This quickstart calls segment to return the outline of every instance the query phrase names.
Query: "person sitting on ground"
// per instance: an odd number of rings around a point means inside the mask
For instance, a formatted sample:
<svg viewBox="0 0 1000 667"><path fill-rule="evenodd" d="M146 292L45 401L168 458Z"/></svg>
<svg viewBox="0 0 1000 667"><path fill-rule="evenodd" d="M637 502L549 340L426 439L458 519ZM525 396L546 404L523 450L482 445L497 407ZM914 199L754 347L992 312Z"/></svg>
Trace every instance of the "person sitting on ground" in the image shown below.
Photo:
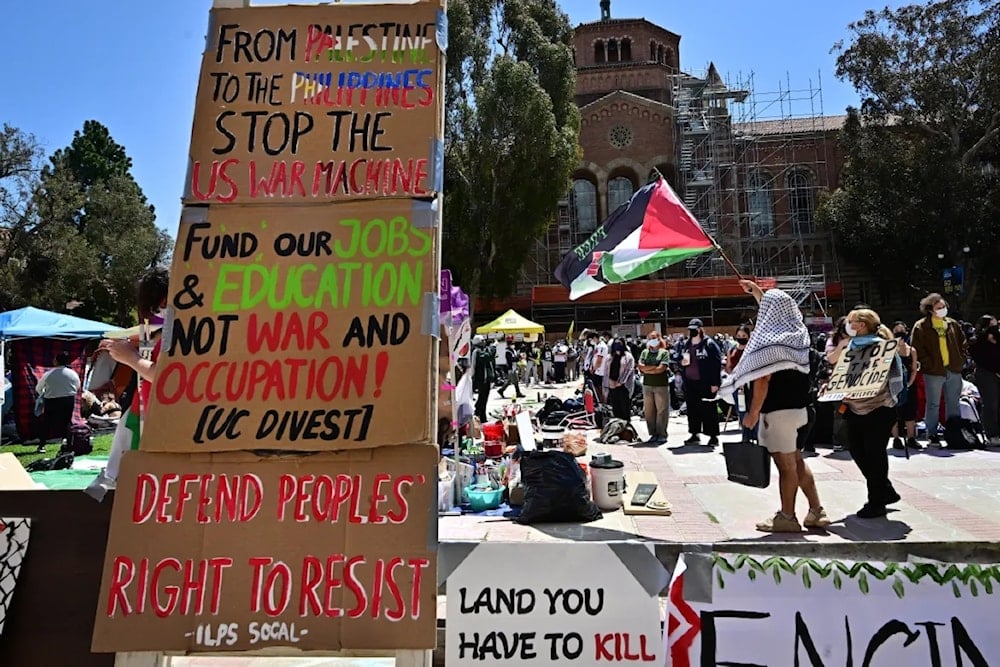
<svg viewBox="0 0 1000 667"><path fill-rule="evenodd" d="M781 508L773 517L756 525L757 529L766 532L800 532L803 528L796 517L795 506L797 491L801 489L809 502L809 509L803 523L806 528L825 528L830 522L819 498L814 477L797 446L799 429L808 423L807 405L809 398L810 338L795 300L782 290L772 289L764 293L756 283L744 279L739 285L749 294L753 295L760 305L756 326L730 380L734 388L753 383L753 398L743 422L744 428L757 429L760 444L769 451L778 469Z"/></svg>

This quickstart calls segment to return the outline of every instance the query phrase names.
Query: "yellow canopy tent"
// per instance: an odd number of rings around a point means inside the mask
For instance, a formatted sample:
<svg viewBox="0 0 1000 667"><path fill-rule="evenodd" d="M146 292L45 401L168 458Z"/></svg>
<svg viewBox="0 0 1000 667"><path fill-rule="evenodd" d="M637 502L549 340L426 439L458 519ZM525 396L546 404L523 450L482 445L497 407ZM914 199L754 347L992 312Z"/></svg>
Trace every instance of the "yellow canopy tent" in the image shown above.
<svg viewBox="0 0 1000 667"><path fill-rule="evenodd" d="M545 330L543 326L531 321L512 310L509 310L490 323L476 329L476 334L504 334L508 335L523 334L528 335L543 334Z"/></svg>

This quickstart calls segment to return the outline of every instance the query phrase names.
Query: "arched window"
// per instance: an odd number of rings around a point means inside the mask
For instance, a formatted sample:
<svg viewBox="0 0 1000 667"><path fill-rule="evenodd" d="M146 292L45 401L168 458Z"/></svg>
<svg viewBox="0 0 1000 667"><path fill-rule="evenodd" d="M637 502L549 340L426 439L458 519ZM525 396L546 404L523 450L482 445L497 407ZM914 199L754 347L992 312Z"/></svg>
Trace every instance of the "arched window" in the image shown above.
<svg viewBox="0 0 1000 667"><path fill-rule="evenodd" d="M747 174L747 211L750 215L750 236L757 238L774 235L774 191L766 175L756 170Z"/></svg>
<svg viewBox="0 0 1000 667"><path fill-rule="evenodd" d="M577 234L591 234L597 227L597 192L596 187L591 181L577 178L573 181L572 194L570 201L571 226Z"/></svg>
<svg viewBox="0 0 1000 667"><path fill-rule="evenodd" d="M792 233L797 234L807 234L811 232L814 210L814 205L811 179L808 173L801 170L790 173L788 177L789 201L789 209L792 225Z"/></svg>
<svg viewBox="0 0 1000 667"><path fill-rule="evenodd" d="M663 64L673 68L674 65L673 50L668 47L664 49Z"/></svg>
<svg viewBox="0 0 1000 667"><path fill-rule="evenodd" d="M664 63L665 59L665 50L662 44L657 47L657 57L656 59L657 63Z"/></svg>
<svg viewBox="0 0 1000 667"><path fill-rule="evenodd" d="M615 39L609 39L607 47L607 58L608 62L618 62L620 58L618 43Z"/></svg>
<svg viewBox="0 0 1000 667"><path fill-rule="evenodd" d="M623 204L629 201L634 192L632 180L624 176L620 176L610 180L608 184L608 209L609 213L614 211Z"/></svg>
<svg viewBox="0 0 1000 667"><path fill-rule="evenodd" d="M594 45L594 62L599 64L604 63L606 59L605 46L603 41L597 41Z"/></svg>
<svg viewBox="0 0 1000 667"><path fill-rule="evenodd" d="M621 41L620 50L620 59L624 62L628 62L632 60L631 47L631 43L630 39L626 38Z"/></svg>
<svg viewBox="0 0 1000 667"><path fill-rule="evenodd" d="M656 56L657 50L655 42L651 40L650 45L650 61L656 62Z"/></svg>

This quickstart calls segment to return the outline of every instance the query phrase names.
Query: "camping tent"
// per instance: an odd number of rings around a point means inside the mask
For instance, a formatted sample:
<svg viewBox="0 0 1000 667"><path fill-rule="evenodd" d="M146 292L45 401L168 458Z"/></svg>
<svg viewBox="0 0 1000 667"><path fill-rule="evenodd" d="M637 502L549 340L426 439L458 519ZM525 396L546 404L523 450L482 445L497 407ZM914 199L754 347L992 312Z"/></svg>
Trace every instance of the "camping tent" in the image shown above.
<svg viewBox="0 0 1000 667"><path fill-rule="evenodd" d="M68 353L72 359L70 367L83 378L86 366L86 352L89 340L120 328L111 325L30 307L0 313L0 344L10 346L14 412L17 428L22 440L31 439L39 435L36 431L38 423L34 416L35 387L39 378L52 366L56 354L61 351ZM74 419L80 421L79 394Z"/></svg>
<svg viewBox="0 0 1000 667"><path fill-rule="evenodd" d="M530 335L539 334L543 334L545 330L543 326L531 321L512 310L508 310L507 312L488 324L477 328L477 334L503 334L507 335L524 334Z"/></svg>
<svg viewBox="0 0 1000 667"><path fill-rule="evenodd" d="M99 337L109 331L119 330L119 327L68 315L51 312L31 307L0 313L0 338L6 340L38 337L68 339L85 339Z"/></svg>

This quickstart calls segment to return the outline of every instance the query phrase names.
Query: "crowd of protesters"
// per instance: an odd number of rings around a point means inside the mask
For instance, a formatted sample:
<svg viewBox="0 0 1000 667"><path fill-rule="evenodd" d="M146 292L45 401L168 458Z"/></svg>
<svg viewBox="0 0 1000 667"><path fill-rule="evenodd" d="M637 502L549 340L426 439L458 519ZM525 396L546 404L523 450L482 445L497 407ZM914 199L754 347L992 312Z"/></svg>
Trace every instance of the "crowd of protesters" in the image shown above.
<svg viewBox="0 0 1000 667"><path fill-rule="evenodd" d="M751 282L743 288L760 302L757 318L728 332L708 334L701 319L690 319L686 334L667 335L653 329L643 338L584 329L578 339L528 342L475 340L476 355L491 367L488 377L479 372L475 383L480 396L476 412L485 420L486 398L493 389L506 399L524 396L523 387L543 387L579 382L581 393L589 388L597 402L607 404L614 416L627 421L640 414L646 423L650 444L665 444L670 416L686 415L689 437L677 446L710 449L720 445L720 422L736 418L744 441L755 440L770 451L778 468L781 509L757 528L778 533L820 527L830 523L805 458L819 442L849 453L867 482L867 501L856 513L859 518L880 517L900 498L889 478L888 449L917 450L945 445L947 430L954 421L974 422L987 446L1000 446L1000 330L996 316L984 315L973 324L950 317L947 300L935 292L919 302L920 317L912 324L898 320L889 325L868 304L857 304L847 315L838 319L829 333L809 333L797 304L781 290L762 290ZM893 338L899 343L888 380L876 396L826 403L816 401L844 350L862 351L867 347ZM800 489L809 501L809 509L801 525L794 514L795 496Z"/></svg>

